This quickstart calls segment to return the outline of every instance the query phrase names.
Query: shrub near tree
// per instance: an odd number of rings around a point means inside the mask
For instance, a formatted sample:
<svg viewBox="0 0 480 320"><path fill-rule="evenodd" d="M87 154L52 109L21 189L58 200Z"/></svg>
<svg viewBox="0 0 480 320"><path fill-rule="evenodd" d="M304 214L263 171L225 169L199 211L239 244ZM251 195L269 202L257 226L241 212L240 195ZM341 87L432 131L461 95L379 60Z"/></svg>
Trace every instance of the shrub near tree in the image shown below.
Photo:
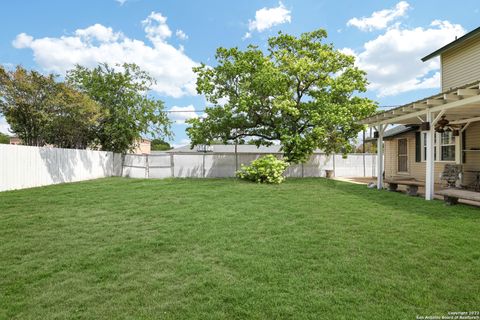
<svg viewBox="0 0 480 320"><path fill-rule="evenodd" d="M186 130L193 144L208 144L217 139L225 143L247 138L257 145L270 145L276 141L280 141L286 161L293 163L305 162L317 147L327 153L338 152L348 153L352 147L350 141L356 138L363 127L358 124L358 120L372 114L377 107L372 101L356 94L366 91L367 82L365 73L354 66L354 58L337 50L330 44L324 42L327 35L324 30L317 30L312 32L304 33L297 37L281 33L277 36L269 39L267 53L254 46L248 46L247 50L218 48L216 54L217 65L213 67L204 64L194 69L197 75L197 92L203 94L212 106L205 109L206 117L187 120L191 127Z"/></svg>
<svg viewBox="0 0 480 320"><path fill-rule="evenodd" d="M282 183L285 178L283 174L290 164L280 159L278 159L273 155L266 155L255 160L248 166L242 165L241 169L236 173L237 177L247 180L259 183L278 184Z"/></svg>

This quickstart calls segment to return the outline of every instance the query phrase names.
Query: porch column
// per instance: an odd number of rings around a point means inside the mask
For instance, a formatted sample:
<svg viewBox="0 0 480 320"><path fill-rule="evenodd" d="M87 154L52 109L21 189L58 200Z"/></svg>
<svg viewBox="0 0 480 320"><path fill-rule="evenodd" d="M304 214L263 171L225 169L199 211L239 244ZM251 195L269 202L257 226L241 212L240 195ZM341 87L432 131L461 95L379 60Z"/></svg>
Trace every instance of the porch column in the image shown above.
<svg viewBox="0 0 480 320"><path fill-rule="evenodd" d="M425 190L425 200L432 200L434 195L434 153L435 155L434 137L435 133L433 120L434 116L430 110L427 110L426 121L431 125L427 133L426 142L426 167Z"/></svg>
<svg viewBox="0 0 480 320"><path fill-rule="evenodd" d="M386 125L381 124L376 127L378 133L377 144L377 189L381 190L383 188L383 139L384 129Z"/></svg>

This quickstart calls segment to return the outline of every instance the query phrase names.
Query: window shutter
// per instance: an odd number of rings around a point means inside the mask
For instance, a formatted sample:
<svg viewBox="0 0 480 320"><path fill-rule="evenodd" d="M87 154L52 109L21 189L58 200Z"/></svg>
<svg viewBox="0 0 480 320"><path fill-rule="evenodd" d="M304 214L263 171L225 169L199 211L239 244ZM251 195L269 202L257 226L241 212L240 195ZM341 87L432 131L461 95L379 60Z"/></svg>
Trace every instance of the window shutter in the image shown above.
<svg viewBox="0 0 480 320"><path fill-rule="evenodd" d="M421 162L421 132L415 132L415 161L417 162Z"/></svg>
<svg viewBox="0 0 480 320"><path fill-rule="evenodd" d="M462 144L462 151L461 149L462 155L462 163L466 163L466 158L467 152L463 151L464 150L466 150L466 131L465 129L462 133L461 137L462 141L461 146Z"/></svg>

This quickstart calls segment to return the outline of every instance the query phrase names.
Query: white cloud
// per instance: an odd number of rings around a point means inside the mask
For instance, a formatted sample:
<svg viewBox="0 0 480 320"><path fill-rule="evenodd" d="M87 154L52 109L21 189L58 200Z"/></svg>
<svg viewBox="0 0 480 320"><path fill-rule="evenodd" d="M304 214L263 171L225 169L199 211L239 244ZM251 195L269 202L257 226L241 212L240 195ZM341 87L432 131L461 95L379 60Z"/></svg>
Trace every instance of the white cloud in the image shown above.
<svg viewBox="0 0 480 320"><path fill-rule="evenodd" d="M169 118L173 121L178 124L185 124L185 121L191 119L198 118L199 116L195 111L195 109L193 105L189 105L185 107L174 106L170 109Z"/></svg>
<svg viewBox="0 0 480 320"><path fill-rule="evenodd" d="M246 32L244 36L243 35L242 40L244 40L248 39L252 37L252 34L250 32Z"/></svg>
<svg viewBox="0 0 480 320"><path fill-rule="evenodd" d="M191 67L199 65L186 55L181 48L176 48L166 41L173 34L167 24L167 18L160 13L152 12L142 23L146 37L150 41L151 45L141 40L130 38L120 32L116 32L111 28L98 24L93 25L83 29L78 29L70 36L36 38L24 33L19 34L12 43L15 48L28 48L33 51L34 59L38 65L46 71L63 74L77 64L89 67L93 67L100 63L106 62L112 65L125 62L138 64L141 68L149 73L156 79L157 83L152 89L160 94L175 97L180 97L186 95L196 95L195 85L196 79Z"/></svg>
<svg viewBox="0 0 480 320"><path fill-rule="evenodd" d="M182 40L187 40L188 38L188 36L183 30L177 29L175 35L176 33L176 37Z"/></svg>
<svg viewBox="0 0 480 320"><path fill-rule="evenodd" d="M291 11L284 6L280 1L278 7L268 8L263 8L256 11L254 20L249 20L248 28L250 32L247 32L243 38L245 39L251 37L251 33L254 31L262 32L275 26L278 25L291 22Z"/></svg>
<svg viewBox="0 0 480 320"><path fill-rule="evenodd" d="M188 145L190 145L191 141L190 139L186 138L182 139L181 139L179 143L173 143L172 146L174 148L182 147Z"/></svg>
<svg viewBox="0 0 480 320"><path fill-rule="evenodd" d="M75 31L75 35L79 37L82 40L86 42L94 40L97 40L101 42L114 42L123 36L120 32L115 33L112 28L104 26L100 24L96 24L84 29L79 29Z"/></svg>
<svg viewBox="0 0 480 320"><path fill-rule="evenodd" d="M356 56L357 66L367 72L367 78L370 82L369 89L376 91L379 97L395 95L400 93L419 89L438 88L440 84L440 76L438 72L440 65L438 58L423 62L419 59L454 40L456 36L464 35L465 31L461 25L443 21L435 20L426 28L419 27L411 29L403 28L399 25L390 28L383 34L372 40L365 43L361 52L356 52L349 48L345 48L340 51Z"/></svg>
<svg viewBox="0 0 480 320"><path fill-rule="evenodd" d="M142 25L145 27L146 37L155 44L157 42L162 42L171 36L172 32L166 22L167 18L160 13L156 12L152 12L146 19L142 21Z"/></svg>
<svg viewBox="0 0 480 320"><path fill-rule="evenodd" d="M120 6L122 6L128 1L126 0L114 0L118 3L119 3Z"/></svg>
<svg viewBox="0 0 480 320"><path fill-rule="evenodd" d="M33 37L24 33L19 33L16 38L12 43L12 45L16 48L25 48L31 46L33 41L34 41Z"/></svg>
<svg viewBox="0 0 480 320"><path fill-rule="evenodd" d="M10 129L10 127L4 118L0 116L0 132L3 133L10 135L12 135L13 134L9 131Z"/></svg>
<svg viewBox="0 0 480 320"><path fill-rule="evenodd" d="M409 3L405 1L400 1L402 2L397 3L395 7L391 9L386 9L379 11L373 12L370 17L354 18L350 19L347 23L348 26L353 26L363 31L370 31L384 29L388 26L390 22L405 15L407 11L410 7Z"/></svg>

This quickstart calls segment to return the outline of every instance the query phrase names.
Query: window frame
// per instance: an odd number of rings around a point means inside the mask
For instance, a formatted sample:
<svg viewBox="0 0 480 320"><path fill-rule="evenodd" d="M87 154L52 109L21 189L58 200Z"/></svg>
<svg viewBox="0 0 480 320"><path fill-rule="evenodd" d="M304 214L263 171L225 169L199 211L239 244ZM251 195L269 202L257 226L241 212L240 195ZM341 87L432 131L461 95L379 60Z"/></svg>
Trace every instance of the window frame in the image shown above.
<svg viewBox="0 0 480 320"><path fill-rule="evenodd" d="M445 133L451 134L450 139L450 143L446 144L442 144L442 133L435 132L435 136L434 147L435 150L434 155L434 162L445 163L455 163L458 150L457 149L455 139L458 137L453 136L453 132L450 131ZM421 158L422 162L426 162L426 136L428 133L428 131L420 131L421 137L420 136L421 144ZM442 157L442 148L447 146L454 146L454 153L453 160L444 160L440 157Z"/></svg>

